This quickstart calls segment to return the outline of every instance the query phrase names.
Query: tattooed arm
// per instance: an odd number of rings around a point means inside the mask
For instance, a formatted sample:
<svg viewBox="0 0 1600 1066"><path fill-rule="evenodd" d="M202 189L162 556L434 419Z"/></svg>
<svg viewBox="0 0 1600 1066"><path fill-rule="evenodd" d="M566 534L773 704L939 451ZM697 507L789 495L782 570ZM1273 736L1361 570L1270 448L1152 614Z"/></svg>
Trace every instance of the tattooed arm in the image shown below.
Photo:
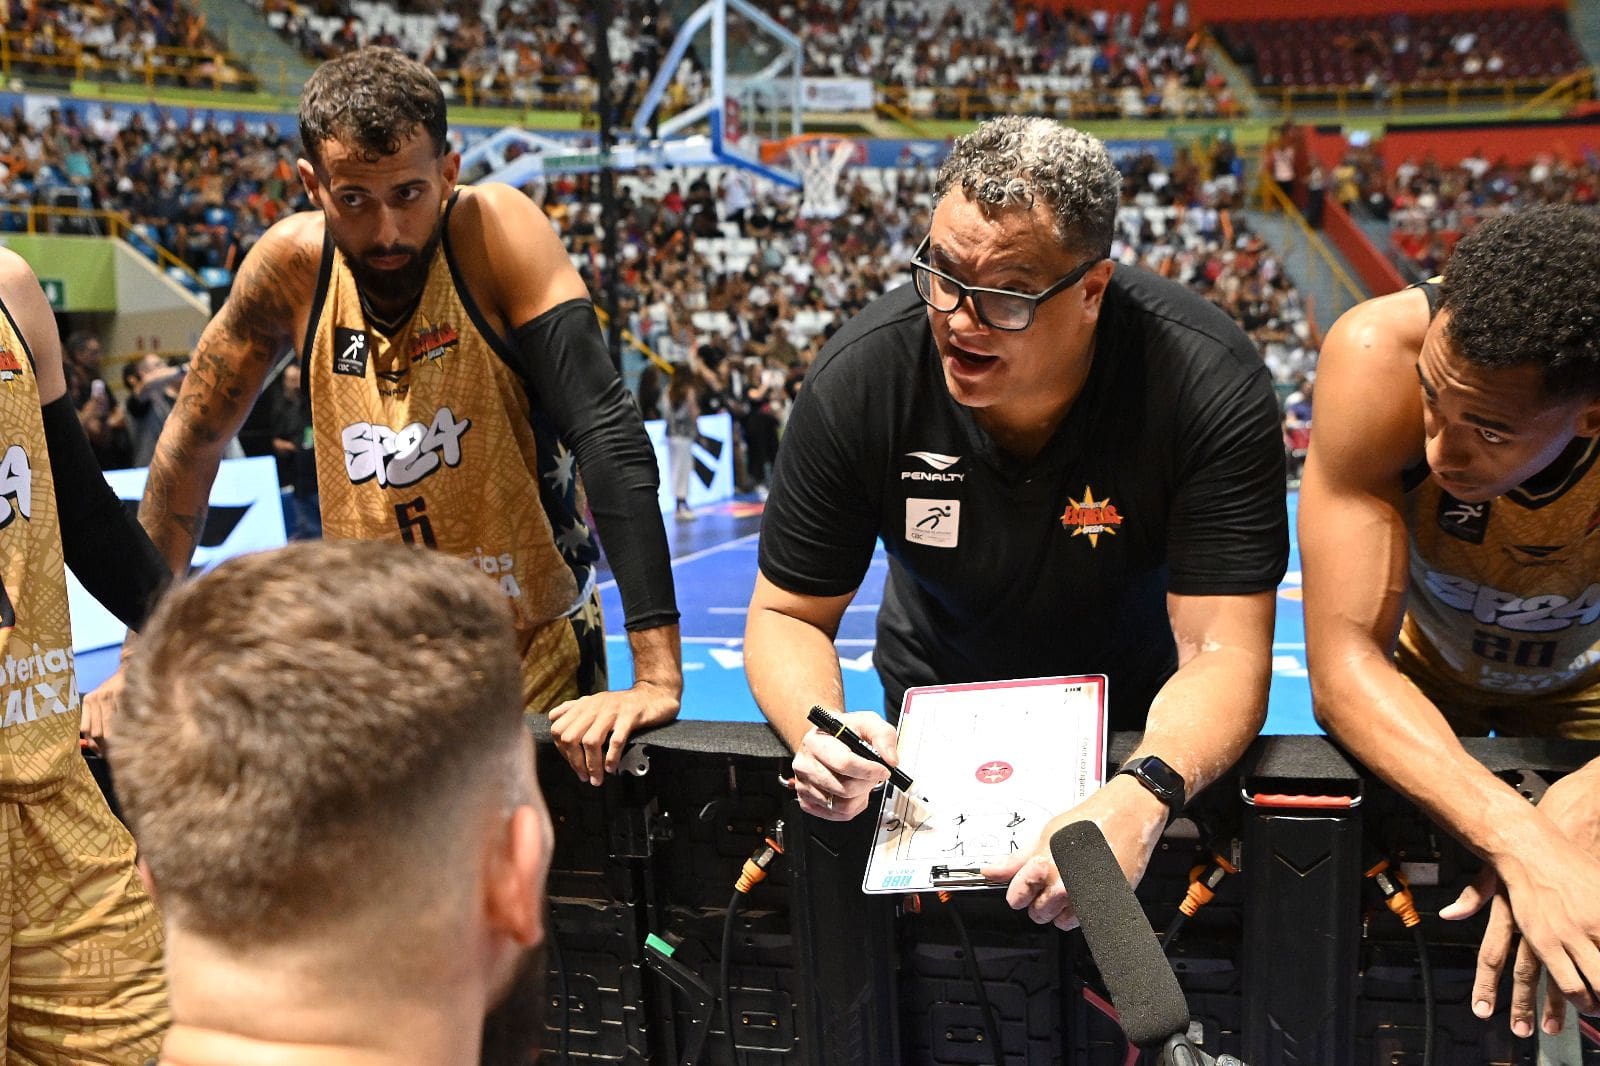
<svg viewBox="0 0 1600 1066"><path fill-rule="evenodd" d="M283 220L263 235L243 263L228 300L202 333L174 408L164 426L151 463L138 518L175 574L185 575L205 520L210 489L224 451L249 413L275 360L302 332L319 266L323 230L321 213L305 213Z"/></svg>

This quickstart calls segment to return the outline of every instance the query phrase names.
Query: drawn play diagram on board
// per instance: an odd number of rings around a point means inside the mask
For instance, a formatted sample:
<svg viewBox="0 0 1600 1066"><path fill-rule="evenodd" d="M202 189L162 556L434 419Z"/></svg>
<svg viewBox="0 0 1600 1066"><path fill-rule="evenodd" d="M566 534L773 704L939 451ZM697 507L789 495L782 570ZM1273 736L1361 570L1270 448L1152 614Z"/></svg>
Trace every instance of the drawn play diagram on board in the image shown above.
<svg viewBox="0 0 1600 1066"><path fill-rule="evenodd" d="M1104 780L1106 683L1102 674L1076 677L919 688L908 691L900 720L898 742L900 762L932 804L931 810L889 785L880 801L875 842L863 884L864 892L879 893L985 886L978 869L1035 846L1047 822L1099 787Z"/></svg>

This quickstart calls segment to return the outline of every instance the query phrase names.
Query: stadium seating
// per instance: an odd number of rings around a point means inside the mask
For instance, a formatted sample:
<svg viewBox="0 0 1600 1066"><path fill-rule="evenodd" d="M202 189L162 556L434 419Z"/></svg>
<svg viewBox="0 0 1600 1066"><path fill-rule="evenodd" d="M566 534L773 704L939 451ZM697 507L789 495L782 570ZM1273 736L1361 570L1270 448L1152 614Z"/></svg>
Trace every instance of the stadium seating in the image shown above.
<svg viewBox="0 0 1600 1066"><path fill-rule="evenodd" d="M1552 81L1588 66L1570 31L1564 9L1553 7L1543 10L1517 9L1313 18L1281 18L1219 23L1211 29L1235 60L1253 69L1256 84L1266 87L1315 88L1364 86L1376 78L1388 86L1432 81L1478 85L1521 80Z"/></svg>
<svg viewBox="0 0 1600 1066"><path fill-rule="evenodd" d="M1409 159L1401 161L1387 178L1385 191L1379 199L1386 205L1392 254L1403 273L1418 280L1440 272L1459 238L1484 220L1507 211L1545 203L1595 204L1600 198L1600 165L1588 157L1575 161L1552 156L1516 166L1474 157L1447 164Z"/></svg>

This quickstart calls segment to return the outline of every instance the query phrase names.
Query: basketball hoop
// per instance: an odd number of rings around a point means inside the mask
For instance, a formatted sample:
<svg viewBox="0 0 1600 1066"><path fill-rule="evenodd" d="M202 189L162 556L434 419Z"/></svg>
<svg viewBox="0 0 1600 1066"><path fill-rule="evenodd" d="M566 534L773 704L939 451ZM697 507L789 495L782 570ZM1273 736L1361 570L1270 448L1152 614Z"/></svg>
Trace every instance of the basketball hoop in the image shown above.
<svg viewBox="0 0 1600 1066"><path fill-rule="evenodd" d="M802 202L798 213L801 218L836 218L844 212L846 200L839 190L839 180L846 169L864 155L864 145L850 138L818 134L804 134L762 144L761 156L764 161L773 162L785 159L802 180Z"/></svg>

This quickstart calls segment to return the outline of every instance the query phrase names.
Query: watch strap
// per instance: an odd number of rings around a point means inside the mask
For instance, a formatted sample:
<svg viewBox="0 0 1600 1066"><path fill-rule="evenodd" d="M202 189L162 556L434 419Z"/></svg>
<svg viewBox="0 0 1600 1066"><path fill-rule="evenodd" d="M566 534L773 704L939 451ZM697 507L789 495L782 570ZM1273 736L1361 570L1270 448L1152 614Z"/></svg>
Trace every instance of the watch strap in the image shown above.
<svg viewBox="0 0 1600 1066"><path fill-rule="evenodd" d="M1168 807L1169 817L1176 817L1183 809L1187 800L1185 783L1181 775L1157 756L1145 756L1121 767L1114 776L1128 775L1134 778Z"/></svg>

